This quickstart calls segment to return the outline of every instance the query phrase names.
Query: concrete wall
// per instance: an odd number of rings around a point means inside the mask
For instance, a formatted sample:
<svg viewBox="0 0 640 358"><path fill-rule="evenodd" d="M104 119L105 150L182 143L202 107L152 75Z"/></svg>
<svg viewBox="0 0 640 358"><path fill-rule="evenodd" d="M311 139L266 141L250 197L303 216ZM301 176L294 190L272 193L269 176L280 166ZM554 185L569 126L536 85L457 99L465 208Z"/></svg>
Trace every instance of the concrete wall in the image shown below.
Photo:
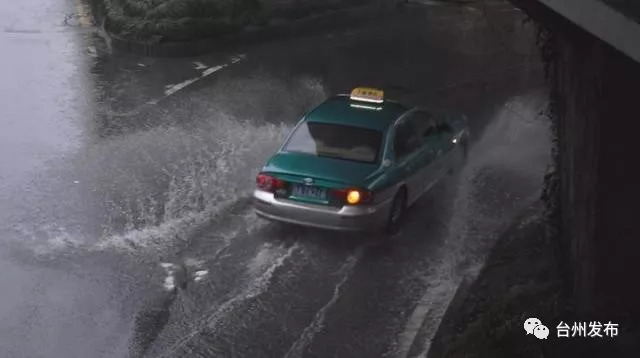
<svg viewBox="0 0 640 358"><path fill-rule="evenodd" d="M567 286L582 319L600 318L604 320L640 318L640 211L640 117L638 105L640 101L640 64L626 55L544 7L532 6L533 1L513 0L547 29L550 35L546 40L545 53L548 62L554 120L557 127L559 153L557 157L560 237L559 242L561 263L566 270Z"/></svg>
<svg viewBox="0 0 640 358"><path fill-rule="evenodd" d="M640 8L636 0L528 0L539 2L576 24L591 34L612 45L635 60L640 62L640 48L638 44L640 37L640 26L637 21L640 14L636 12Z"/></svg>
<svg viewBox="0 0 640 358"><path fill-rule="evenodd" d="M598 41L593 41L593 55L598 60L585 68L585 77L593 71L603 78L595 83L592 93L594 102L593 110L595 118L594 140L597 145L596 176L596 191L592 194L595 199L593 234L590 238L591 246L587 246L582 254L578 245L577 258L583 258L587 267L593 267L586 271L594 277L593 287L587 287L595 291L595 309L622 315L632 311L638 318L640 311L640 263L640 149L639 145L640 123L639 105L640 95L640 64ZM585 48L577 48L573 55L588 59L589 53L585 53ZM567 121L566 131L571 131L570 125L578 121L579 117ZM591 116L591 106L586 106L582 111ZM582 188L589 195L591 188ZM583 149L577 146L574 151Z"/></svg>

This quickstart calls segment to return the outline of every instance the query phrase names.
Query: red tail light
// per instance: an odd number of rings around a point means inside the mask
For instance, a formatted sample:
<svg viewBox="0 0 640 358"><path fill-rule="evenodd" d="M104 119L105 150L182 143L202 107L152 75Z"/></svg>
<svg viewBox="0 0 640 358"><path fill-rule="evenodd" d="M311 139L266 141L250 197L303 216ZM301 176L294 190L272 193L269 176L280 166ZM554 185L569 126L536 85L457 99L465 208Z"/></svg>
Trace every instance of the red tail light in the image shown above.
<svg viewBox="0 0 640 358"><path fill-rule="evenodd" d="M268 174L260 173L256 178L256 183L258 188L265 191L274 192L279 189L283 189L285 186L285 182Z"/></svg>
<svg viewBox="0 0 640 358"><path fill-rule="evenodd" d="M346 189L337 189L333 191L333 196L337 199L342 203L350 205L357 205L370 203L373 199L373 195L371 191L361 189L351 188Z"/></svg>

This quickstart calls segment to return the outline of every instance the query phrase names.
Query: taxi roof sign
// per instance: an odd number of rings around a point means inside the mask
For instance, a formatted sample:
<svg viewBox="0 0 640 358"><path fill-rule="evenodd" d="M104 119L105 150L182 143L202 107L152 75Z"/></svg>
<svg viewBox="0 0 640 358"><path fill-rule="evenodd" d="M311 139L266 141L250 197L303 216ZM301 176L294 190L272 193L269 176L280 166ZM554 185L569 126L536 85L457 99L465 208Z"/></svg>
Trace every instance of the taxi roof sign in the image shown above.
<svg viewBox="0 0 640 358"><path fill-rule="evenodd" d="M378 89L365 87L358 87L353 89L350 95L350 99L356 101L361 101L375 103L382 103L384 100L384 91Z"/></svg>

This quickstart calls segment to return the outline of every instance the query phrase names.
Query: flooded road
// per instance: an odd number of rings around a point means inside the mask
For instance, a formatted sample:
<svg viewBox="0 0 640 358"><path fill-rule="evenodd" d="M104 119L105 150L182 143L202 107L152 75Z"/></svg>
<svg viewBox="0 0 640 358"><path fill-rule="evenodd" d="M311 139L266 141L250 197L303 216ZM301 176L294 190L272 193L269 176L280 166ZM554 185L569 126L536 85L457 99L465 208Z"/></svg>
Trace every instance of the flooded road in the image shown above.
<svg viewBox="0 0 640 358"><path fill-rule="evenodd" d="M491 2L490 16L479 8L412 4L360 23L253 45L239 46L196 58L163 59L111 53L85 17L76 2L58 2L51 8L33 1L3 20L0 46L7 55L0 59L1 85L0 184L0 357L408 357L410 352L424 352L460 280L476 273L496 238L516 213L538 197L550 153L549 129L542 113L547 103L531 29L521 24L522 15L500 2ZM370 235L337 233L273 224L257 218L251 210L250 196L258 169L304 113L335 92L347 92L358 84L385 87L389 96L413 104L457 108L470 116L473 142L467 165L431 191L412 208L401 234L390 241Z"/></svg>

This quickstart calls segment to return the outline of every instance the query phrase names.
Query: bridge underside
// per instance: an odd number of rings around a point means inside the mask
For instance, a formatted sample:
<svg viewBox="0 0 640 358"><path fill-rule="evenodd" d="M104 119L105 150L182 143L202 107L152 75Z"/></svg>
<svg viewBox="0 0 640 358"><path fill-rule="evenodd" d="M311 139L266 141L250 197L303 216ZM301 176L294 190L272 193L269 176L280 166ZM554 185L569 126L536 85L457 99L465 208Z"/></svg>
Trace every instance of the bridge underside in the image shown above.
<svg viewBox="0 0 640 358"><path fill-rule="evenodd" d="M581 317L628 320L640 317L640 287L637 275L640 271L640 198L639 141L640 65L633 57L597 37L536 0L510 0L523 9L547 31L543 52L546 58L552 94L552 103L558 138L557 168L558 172L557 200L560 231L560 261L565 270L572 296Z"/></svg>

